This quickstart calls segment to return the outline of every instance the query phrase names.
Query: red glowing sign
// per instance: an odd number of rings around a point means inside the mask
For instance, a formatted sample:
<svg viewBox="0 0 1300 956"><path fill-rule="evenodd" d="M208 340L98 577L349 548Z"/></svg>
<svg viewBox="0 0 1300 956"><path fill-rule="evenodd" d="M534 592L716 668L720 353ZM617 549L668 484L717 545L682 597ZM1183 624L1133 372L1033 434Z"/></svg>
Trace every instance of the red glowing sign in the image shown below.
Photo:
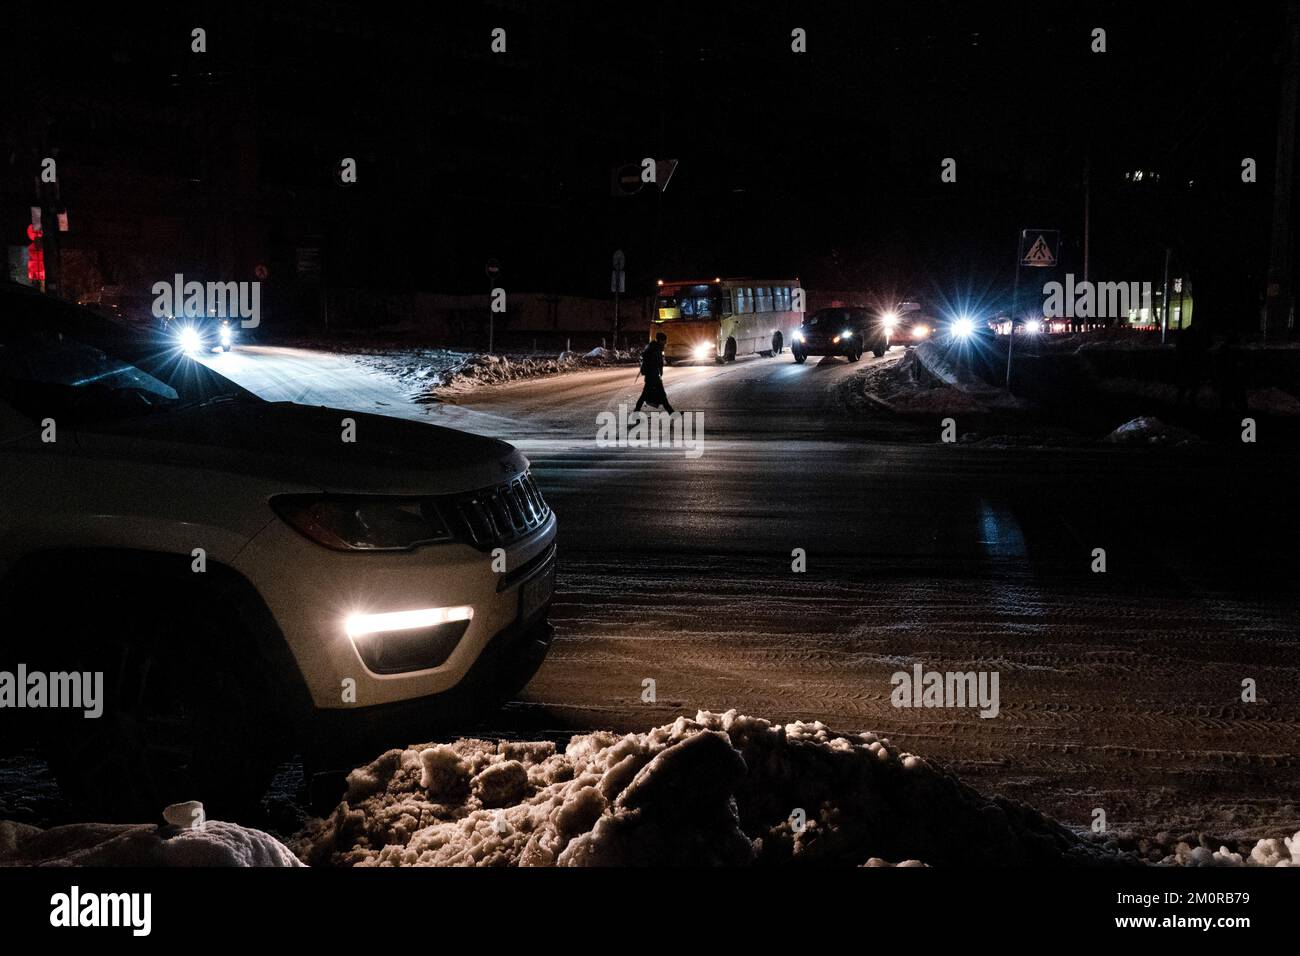
<svg viewBox="0 0 1300 956"><path fill-rule="evenodd" d="M43 250L39 249L35 243L28 246L28 279L33 282L45 280L45 276L44 255Z"/></svg>
<svg viewBox="0 0 1300 956"><path fill-rule="evenodd" d="M28 247L28 253L27 272L29 281L42 283L45 279L44 253L40 242L44 232L33 224L28 224L26 231L30 243Z"/></svg>

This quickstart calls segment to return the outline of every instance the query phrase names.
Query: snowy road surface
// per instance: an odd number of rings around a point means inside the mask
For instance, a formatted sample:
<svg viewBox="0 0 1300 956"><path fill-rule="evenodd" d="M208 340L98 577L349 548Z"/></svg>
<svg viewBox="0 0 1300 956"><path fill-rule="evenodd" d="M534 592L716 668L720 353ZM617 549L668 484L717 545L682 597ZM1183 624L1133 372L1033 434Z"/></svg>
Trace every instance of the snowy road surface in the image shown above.
<svg viewBox="0 0 1300 956"><path fill-rule="evenodd" d="M858 363L754 357L729 366L671 367L664 382L678 409L705 411L705 453L595 447L596 414L636 400L635 368L600 369L460 393L451 404L415 405L390 380L343 357L297 349L250 346L211 363L263 397L389 413L498 435L523 447L560 519L563 561L554 613L559 636L549 659L523 697L487 728L453 728L531 736L607 728L631 732L704 707L786 719L816 719L842 730L874 730L946 764L980 789L1022 799L1070 824L1084 828L1101 807L1111 828L1268 836L1300 829L1300 620L1295 599L1298 462L1262 443L1237 449L999 448L938 444L939 424L905 425L850 393L874 358ZM891 707L891 675L919 662L926 671L987 671L999 674L1000 712L986 719L970 708ZM792 550L806 551L807 572L792 572ZM1091 572L1096 548L1106 549L1106 573ZM1257 701L1241 700L1247 680L1255 682Z"/></svg>

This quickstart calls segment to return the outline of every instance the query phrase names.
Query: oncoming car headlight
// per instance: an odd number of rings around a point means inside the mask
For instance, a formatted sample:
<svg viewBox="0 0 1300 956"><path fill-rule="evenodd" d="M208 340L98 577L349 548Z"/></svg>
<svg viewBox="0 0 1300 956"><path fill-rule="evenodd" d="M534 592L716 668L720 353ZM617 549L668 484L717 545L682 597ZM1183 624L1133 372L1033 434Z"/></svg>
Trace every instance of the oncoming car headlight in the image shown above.
<svg viewBox="0 0 1300 956"><path fill-rule="evenodd" d="M707 357L713 351L714 347L708 343L698 343L693 350L693 356L697 359L702 359Z"/></svg>
<svg viewBox="0 0 1300 956"><path fill-rule="evenodd" d="M202 337L198 330L192 326L183 326L178 333L178 342L182 350L188 354L193 354L198 352L202 347Z"/></svg>
<svg viewBox="0 0 1300 956"><path fill-rule="evenodd" d="M332 550L369 552L378 551L405 551L420 545L449 541L453 535L432 501L415 498L345 496L285 495L271 499L271 506L283 520L306 537Z"/></svg>
<svg viewBox="0 0 1300 956"><path fill-rule="evenodd" d="M224 346L229 346L232 342L233 336L233 332L229 324L223 323L220 328L219 335L220 344Z"/></svg>
<svg viewBox="0 0 1300 956"><path fill-rule="evenodd" d="M805 337L804 333L800 330L796 330L792 333L792 337L795 342L805 342Z"/></svg>
<svg viewBox="0 0 1300 956"><path fill-rule="evenodd" d="M925 325L917 325L913 327L912 336L915 339L922 339L927 337L930 331L929 327Z"/></svg>

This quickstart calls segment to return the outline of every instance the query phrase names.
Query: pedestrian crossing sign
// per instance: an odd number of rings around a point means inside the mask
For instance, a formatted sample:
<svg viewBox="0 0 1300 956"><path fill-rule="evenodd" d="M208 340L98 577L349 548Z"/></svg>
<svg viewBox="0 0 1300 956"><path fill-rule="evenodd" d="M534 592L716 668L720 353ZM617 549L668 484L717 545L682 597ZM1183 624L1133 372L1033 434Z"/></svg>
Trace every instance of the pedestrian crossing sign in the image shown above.
<svg viewBox="0 0 1300 956"><path fill-rule="evenodd" d="M1022 231L1020 265L1028 267L1052 268L1058 264L1058 252L1059 232L1055 230L1028 229Z"/></svg>

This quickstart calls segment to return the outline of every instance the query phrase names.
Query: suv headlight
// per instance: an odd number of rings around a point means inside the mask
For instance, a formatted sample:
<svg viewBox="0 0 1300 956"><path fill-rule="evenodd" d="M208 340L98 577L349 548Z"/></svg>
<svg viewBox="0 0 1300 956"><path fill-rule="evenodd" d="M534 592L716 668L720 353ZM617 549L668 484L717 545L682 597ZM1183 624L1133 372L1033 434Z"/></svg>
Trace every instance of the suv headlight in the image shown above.
<svg viewBox="0 0 1300 956"><path fill-rule="evenodd" d="M452 540L453 535L432 502L426 499L352 496L284 495L273 498L270 503L278 515L297 531L323 546L340 551L404 551L422 545Z"/></svg>

